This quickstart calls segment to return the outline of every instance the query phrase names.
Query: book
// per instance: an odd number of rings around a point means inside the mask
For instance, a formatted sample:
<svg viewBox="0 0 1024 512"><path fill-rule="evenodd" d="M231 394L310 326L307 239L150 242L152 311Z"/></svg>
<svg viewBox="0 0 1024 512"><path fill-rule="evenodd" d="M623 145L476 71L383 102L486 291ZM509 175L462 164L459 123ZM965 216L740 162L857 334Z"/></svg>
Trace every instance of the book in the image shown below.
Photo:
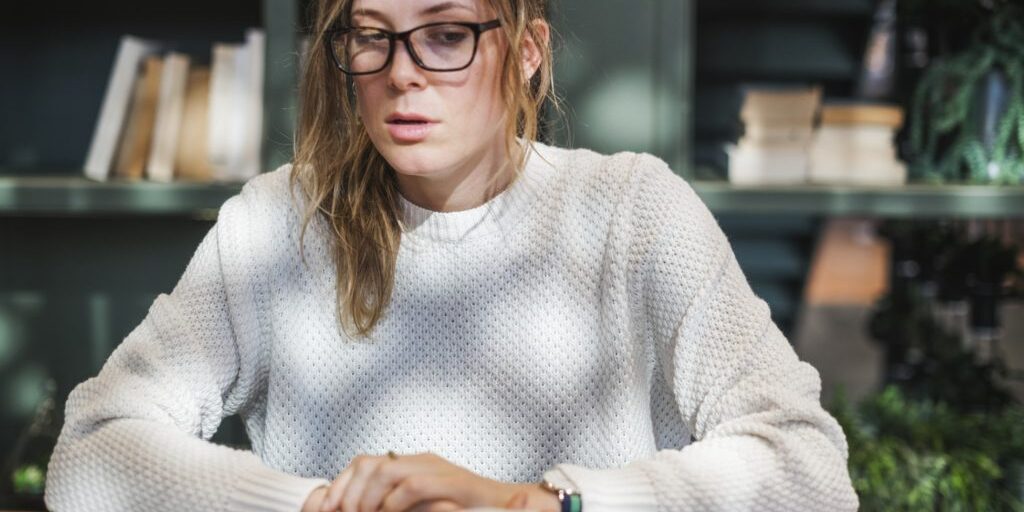
<svg viewBox="0 0 1024 512"><path fill-rule="evenodd" d="M246 31L246 49L248 60L248 73L245 79L247 120L242 160L239 170L238 180L247 180L255 176L260 172L262 163L262 143L264 135L263 122L263 101L264 91L266 40L265 33L262 29L251 28Z"/></svg>
<svg viewBox="0 0 1024 512"><path fill-rule="evenodd" d="M263 116L263 98L265 58L265 34L263 30L253 28L246 31L246 40L244 44L217 43L213 46L210 93L208 152L216 180L237 182L245 181L259 173L262 160Z"/></svg>
<svg viewBox="0 0 1024 512"><path fill-rule="evenodd" d="M162 72L159 97L151 147L146 169L146 177L152 181L169 182L174 180L174 165L184 108L185 94L190 62L190 57L184 53L171 52L166 55Z"/></svg>
<svg viewBox="0 0 1024 512"><path fill-rule="evenodd" d="M902 123L903 112L899 107L877 103L857 102L829 102L821 108L821 124L816 131L811 149L809 180L816 183L838 185L870 185L887 186L900 185L906 183L907 173L905 164L899 161L895 144L896 131Z"/></svg>
<svg viewBox="0 0 1024 512"><path fill-rule="evenodd" d="M821 110L821 124L836 124L877 125L891 127L897 129L901 127L904 119L903 109L899 106L879 103L831 103L823 106Z"/></svg>
<svg viewBox="0 0 1024 512"><path fill-rule="evenodd" d="M809 151L813 138L787 139L751 139L746 136L742 136L737 142L737 146L741 148L748 148L761 151Z"/></svg>
<svg viewBox="0 0 1024 512"><path fill-rule="evenodd" d="M125 34L120 40L118 50L98 116L84 166L85 177L99 181L108 180L112 168L118 143L121 137L129 104L131 100L140 66L144 58L161 50L160 43Z"/></svg>
<svg viewBox="0 0 1024 512"><path fill-rule="evenodd" d="M227 178L227 169L237 158L242 144L240 134L244 129L241 119L238 88L236 83L238 54L241 50L241 45L228 43L214 43L212 50L211 63L210 96L208 110L208 159L214 170L214 179L221 180Z"/></svg>
<svg viewBox="0 0 1024 512"><path fill-rule="evenodd" d="M745 125L759 124L766 125L813 125L816 116L821 104L822 90L819 85L809 87L775 88L747 88L743 96L743 101L740 112L740 117Z"/></svg>
<svg viewBox="0 0 1024 512"><path fill-rule="evenodd" d="M814 133L813 125L806 124L770 125L754 124L744 125L744 132L742 138L746 140L760 142L787 142L810 141Z"/></svg>
<svg viewBox="0 0 1024 512"><path fill-rule="evenodd" d="M767 184L798 184L806 181L809 167L809 151L814 131L814 121L821 104L822 90L820 86L800 87L747 87L739 114L744 127L744 134L735 145L727 148L729 159L728 175L730 182L744 185Z"/></svg>
<svg viewBox="0 0 1024 512"><path fill-rule="evenodd" d="M188 75L181 126L174 166L176 179L197 182L207 182L213 179L213 169L208 158L208 113L210 90L210 77L211 71L208 66L199 66L191 69Z"/></svg>
<svg viewBox="0 0 1024 512"><path fill-rule="evenodd" d="M806 181L809 163L809 154L806 146L801 144L778 145L771 147L744 144L746 145L728 145L729 163L728 178L731 183L742 185L785 185L799 184Z"/></svg>
<svg viewBox="0 0 1024 512"><path fill-rule="evenodd" d="M156 55L146 57L141 76L137 78L131 106L119 145L118 154L113 170L114 176L125 179L134 180L142 179L149 152L156 115L156 109L163 64L163 57Z"/></svg>
<svg viewBox="0 0 1024 512"><path fill-rule="evenodd" d="M895 131L891 128L879 125L858 125L852 124L846 125L826 124L819 127L815 132L813 138L816 145L826 145L842 147L855 147L860 149L881 148L894 148Z"/></svg>

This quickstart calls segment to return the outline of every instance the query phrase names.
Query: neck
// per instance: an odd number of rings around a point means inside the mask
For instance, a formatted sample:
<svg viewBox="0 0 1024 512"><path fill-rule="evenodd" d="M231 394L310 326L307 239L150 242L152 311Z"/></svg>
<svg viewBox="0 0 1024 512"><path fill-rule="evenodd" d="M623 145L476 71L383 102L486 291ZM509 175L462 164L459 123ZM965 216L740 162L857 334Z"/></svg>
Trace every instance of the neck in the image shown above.
<svg viewBox="0 0 1024 512"><path fill-rule="evenodd" d="M506 189L515 177L515 170L512 164L512 159L505 150L504 144L499 144L497 150L486 151L472 158L453 169L433 176L419 176L396 173L400 192L410 202L420 207L439 212L450 212L466 210L482 205Z"/></svg>

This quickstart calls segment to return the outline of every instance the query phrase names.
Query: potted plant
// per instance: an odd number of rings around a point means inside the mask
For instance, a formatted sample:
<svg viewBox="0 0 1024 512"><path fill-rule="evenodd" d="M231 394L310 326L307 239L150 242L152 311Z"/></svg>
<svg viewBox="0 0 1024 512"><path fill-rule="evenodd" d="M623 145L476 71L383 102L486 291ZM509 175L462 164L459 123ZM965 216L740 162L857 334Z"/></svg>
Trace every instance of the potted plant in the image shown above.
<svg viewBox="0 0 1024 512"><path fill-rule="evenodd" d="M910 169L913 176L926 181L1019 184L1024 176L1024 6L1020 0L957 1L905 0L909 17L934 17L935 10L959 5L960 20L977 20L977 26L970 32L972 36L964 48L932 61L916 85L910 107L909 139Z"/></svg>

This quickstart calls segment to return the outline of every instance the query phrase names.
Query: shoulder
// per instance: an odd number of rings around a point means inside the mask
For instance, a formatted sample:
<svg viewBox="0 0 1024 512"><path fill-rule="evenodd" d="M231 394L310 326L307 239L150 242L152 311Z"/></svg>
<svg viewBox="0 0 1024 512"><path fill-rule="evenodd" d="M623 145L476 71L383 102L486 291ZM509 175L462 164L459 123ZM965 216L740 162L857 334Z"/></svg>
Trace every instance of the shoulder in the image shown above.
<svg viewBox="0 0 1024 512"><path fill-rule="evenodd" d="M268 209L280 206L281 201L289 198L290 179L292 171L292 164L288 163L273 170L258 174L244 183L239 193L234 197L238 198L236 202L244 204L246 208L255 209Z"/></svg>
<svg viewBox="0 0 1024 512"><path fill-rule="evenodd" d="M300 187L296 184L293 189L290 180L292 164L285 164L271 171L259 174L245 182L238 193L226 200L218 210L217 223L222 249L229 252L247 252L251 255L269 258L279 257L278 252L286 245L281 242L291 239L301 215L297 205L301 200Z"/></svg>
<svg viewBox="0 0 1024 512"><path fill-rule="evenodd" d="M536 143L539 153L549 159L559 171L560 180L567 182L567 189L587 192L598 197L606 204L632 203L634 207L646 205L650 206L660 201L697 200L691 188L684 178L672 170L668 163L658 156L644 152L623 151L607 154L584 148L571 149Z"/></svg>
<svg viewBox="0 0 1024 512"><path fill-rule="evenodd" d="M628 151L623 151L612 153L602 153L586 148L567 148L534 141L534 146L541 155L558 163L554 164L575 179L592 180L612 179L627 180L638 170L648 169L654 167L668 167L663 160L651 154Z"/></svg>
<svg viewBox="0 0 1024 512"><path fill-rule="evenodd" d="M244 183L238 193L231 197L222 205L217 220L224 218L230 223L236 217L244 217L251 221L247 224L259 223L267 227L275 226L280 227L280 222L289 222L290 217L296 217L302 199L301 186L291 183L292 164L288 163L280 166L273 170L256 175Z"/></svg>
<svg viewBox="0 0 1024 512"><path fill-rule="evenodd" d="M590 211L604 211L620 219L631 234L633 242L643 245L642 241L657 240L661 243L678 245L682 250L695 250L700 247L718 247L725 238L713 214L687 181L663 159L650 153L625 151L611 154L603 154L585 149L558 149L554 151L563 158L565 179L576 182L569 188L579 191L578 195L589 197Z"/></svg>

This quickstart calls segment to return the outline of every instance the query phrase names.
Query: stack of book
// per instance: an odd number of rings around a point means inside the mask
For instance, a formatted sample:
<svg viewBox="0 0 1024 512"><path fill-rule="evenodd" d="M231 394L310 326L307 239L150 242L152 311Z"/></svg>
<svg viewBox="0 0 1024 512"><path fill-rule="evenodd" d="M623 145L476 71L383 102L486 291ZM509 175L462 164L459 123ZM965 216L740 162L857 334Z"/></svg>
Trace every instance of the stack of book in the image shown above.
<svg viewBox="0 0 1024 512"><path fill-rule="evenodd" d="M99 181L114 179L130 180L220 182L244 182L260 172L263 131L263 103L265 35L261 28L246 31L245 42L240 44L216 43L212 47L210 65L199 65L187 54L165 50L161 43L128 35L122 37L84 167L86 177Z"/></svg>
<svg viewBox="0 0 1024 512"><path fill-rule="evenodd" d="M903 112L899 106L880 104L851 102L847 103L830 103L823 106L821 114L821 123L816 133L811 149L810 181L821 184L886 185L902 185L907 181L906 165L898 160L894 141L896 132L902 126Z"/></svg>
<svg viewBox="0 0 1024 512"><path fill-rule="evenodd" d="M814 129L814 121L821 103L822 91L819 86L794 88L772 89L751 88L745 92L740 117L744 127L744 133L737 144L726 147L729 154L729 182L742 185L783 184L797 184L806 182L809 165L809 151Z"/></svg>

